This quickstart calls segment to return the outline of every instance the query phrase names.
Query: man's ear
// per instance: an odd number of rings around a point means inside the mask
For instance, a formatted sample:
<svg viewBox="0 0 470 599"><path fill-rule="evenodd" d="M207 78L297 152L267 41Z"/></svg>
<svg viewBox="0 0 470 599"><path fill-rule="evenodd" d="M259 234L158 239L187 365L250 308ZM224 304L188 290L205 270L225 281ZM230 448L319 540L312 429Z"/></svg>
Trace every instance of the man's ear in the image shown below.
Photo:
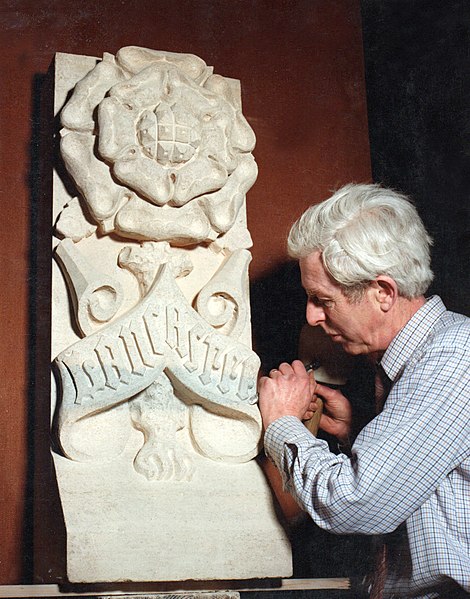
<svg viewBox="0 0 470 599"><path fill-rule="evenodd" d="M379 304L382 311L387 313L393 306L398 298L398 288L396 282L391 277L384 275L378 275L372 284L375 293L375 297Z"/></svg>

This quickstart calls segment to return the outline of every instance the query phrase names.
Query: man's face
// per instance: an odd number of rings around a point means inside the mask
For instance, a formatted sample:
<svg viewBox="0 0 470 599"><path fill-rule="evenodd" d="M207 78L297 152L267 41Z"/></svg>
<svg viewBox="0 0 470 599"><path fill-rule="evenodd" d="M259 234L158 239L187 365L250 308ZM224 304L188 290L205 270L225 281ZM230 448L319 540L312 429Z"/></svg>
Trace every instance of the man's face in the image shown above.
<svg viewBox="0 0 470 599"><path fill-rule="evenodd" d="M377 297L376 288L372 285L365 289L363 297L357 301L350 300L344 293L338 283L331 278L324 268L321 258L320 252L315 252L299 261L302 279L302 284L308 296L306 313L307 321L311 326L321 326L334 342L340 343L348 354L368 354L382 349L380 341L380 332L383 326L383 316Z"/></svg>

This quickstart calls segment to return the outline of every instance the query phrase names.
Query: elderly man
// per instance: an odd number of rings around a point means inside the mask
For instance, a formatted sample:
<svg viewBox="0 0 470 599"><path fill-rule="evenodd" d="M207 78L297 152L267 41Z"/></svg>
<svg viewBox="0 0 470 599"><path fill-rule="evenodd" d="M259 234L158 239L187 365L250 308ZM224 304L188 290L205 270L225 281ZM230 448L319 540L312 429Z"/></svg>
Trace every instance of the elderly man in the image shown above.
<svg viewBox="0 0 470 599"><path fill-rule="evenodd" d="M376 385L377 416L363 428L354 441L351 436L352 409L345 395L316 382L300 361L282 364L259 381L259 403L265 430L265 452L278 468L285 488L320 527L338 534L355 533L378 536L377 569L369 588L372 597L445 597L449 599L467 595L470 590L470 319L447 310L439 297L424 298L432 278L429 249L431 241L413 205L404 196L376 185L347 185L323 203L310 207L291 228L288 242L289 254L299 260L303 286L307 294L307 323L319 327L349 354L367 354L377 366ZM319 428L337 437L342 446L351 445L343 454L330 453L327 443L312 436L301 421L312 417L319 396L325 405Z"/></svg>

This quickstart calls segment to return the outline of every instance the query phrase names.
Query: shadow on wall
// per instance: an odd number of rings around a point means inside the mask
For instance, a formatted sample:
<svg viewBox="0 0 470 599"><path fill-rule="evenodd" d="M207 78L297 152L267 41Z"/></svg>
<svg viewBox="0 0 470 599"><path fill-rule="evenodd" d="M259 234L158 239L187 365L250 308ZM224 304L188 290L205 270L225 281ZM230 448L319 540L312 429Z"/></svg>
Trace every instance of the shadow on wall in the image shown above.
<svg viewBox="0 0 470 599"><path fill-rule="evenodd" d="M298 348L300 332L305 320L306 295L301 285L300 272L297 262L287 262L282 264L262 278L252 281L250 291L253 344L254 348L261 360L261 371L266 374L270 369L275 368L283 361L291 362L298 357Z"/></svg>
<svg viewBox="0 0 470 599"><path fill-rule="evenodd" d="M25 584L59 582L63 579L65 571L65 529L50 449L50 368L51 286L51 247L50 234L52 214L51 201L53 156L57 145L53 140L58 127L57 119L52 125L53 105L53 95L52 91L53 71L52 67L47 75L39 74L34 77L32 84L32 131L30 147L30 171L29 186L30 196L29 315L29 352L27 365L29 374L28 389L28 466L24 515L23 546L23 572L22 579Z"/></svg>
<svg viewBox="0 0 470 599"><path fill-rule="evenodd" d="M261 370L264 375L284 361L291 362L299 357L299 338L305 322L306 295L301 285L300 271L297 262L285 262L265 276L251 282L251 296L253 345L261 360ZM360 578L369 572L371 568L370 538L358 535L335 535L318 527L309 517L305 516L287 526L293 551L294 577L299 578L337 577L345 576ZM367 362L360 357L354 360L353 374L346 384L344 390L354 407L358 430L373 417L373 403L370 399L373 395L373 384ZM319 437L328 442L331 450L337 453L336 441L320 431Z"/></svg>

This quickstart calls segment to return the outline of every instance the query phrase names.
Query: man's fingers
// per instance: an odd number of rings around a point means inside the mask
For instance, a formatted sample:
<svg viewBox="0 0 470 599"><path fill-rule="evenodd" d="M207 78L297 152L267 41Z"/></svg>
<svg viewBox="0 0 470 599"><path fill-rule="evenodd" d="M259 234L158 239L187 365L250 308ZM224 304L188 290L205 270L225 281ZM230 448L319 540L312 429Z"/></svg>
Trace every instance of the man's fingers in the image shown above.
<svg viewBox="0 0 470 599"><path fill-rule="evenodd" d="M338 397L338 395L340 392L327 386L317 382L316 384L315 391L316 394L319 395L327 402L330 400L333 400Z"/></svg>
<svg viewBox="0 0 470 599"><path fill-rule="evenodd" d="M304 365L302 361L298 360L294 360L291 367L296 374L300 375L304 375L306 374L306 370Z"/></svg>
<svg viewBox="0 0 470 599"><path fill-rule="evenodd" d="M310 403L308 407L308 409L312 411L316 411L318 409L319 405L317 401L316 396Z"/></svg>
<svg viewBox="0 0 470 599"><path fill-rule="evenodd" d="M306 375L306 370L304 364L299 360L295 360L292 365L286 362L281 363L278 368L271 369L269 373L269 377L278 376L279 374L286 375L294 374L299 375Z"/></svg>

